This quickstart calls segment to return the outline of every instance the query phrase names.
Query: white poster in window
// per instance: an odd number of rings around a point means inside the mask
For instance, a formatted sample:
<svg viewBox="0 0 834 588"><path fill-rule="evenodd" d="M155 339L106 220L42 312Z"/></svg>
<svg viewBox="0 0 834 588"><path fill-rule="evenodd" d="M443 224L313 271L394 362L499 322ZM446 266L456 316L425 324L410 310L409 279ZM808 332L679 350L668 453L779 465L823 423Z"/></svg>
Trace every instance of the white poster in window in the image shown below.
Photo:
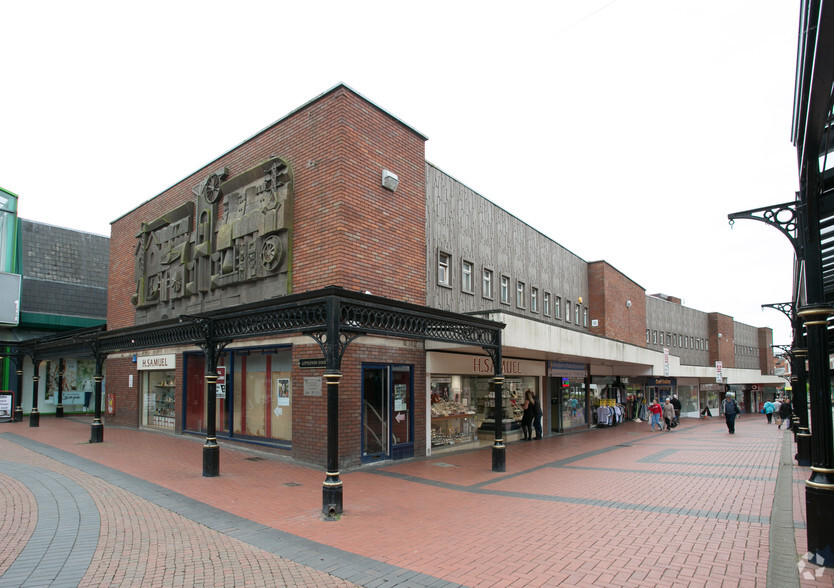
<svg viewBox="0 0 834 588"><path fill-rule="evenodd" d="M277 378L276 383L277 397L276 402L277 406L290 406L290 380L286 378Z"/></svg>
<svg viewBox="0 0 834 588"><path fill-rule="evenodd" d="M226 385L224 384L216 384L216 398L219 399L225 399L226 397Z"/></svg>
<svg viewBox="0 0 834 588"><path fill-rule="evenodd" d="M394 411L403 411L407 410L407 386L404 384L399 384L394 386Z"/></svg>

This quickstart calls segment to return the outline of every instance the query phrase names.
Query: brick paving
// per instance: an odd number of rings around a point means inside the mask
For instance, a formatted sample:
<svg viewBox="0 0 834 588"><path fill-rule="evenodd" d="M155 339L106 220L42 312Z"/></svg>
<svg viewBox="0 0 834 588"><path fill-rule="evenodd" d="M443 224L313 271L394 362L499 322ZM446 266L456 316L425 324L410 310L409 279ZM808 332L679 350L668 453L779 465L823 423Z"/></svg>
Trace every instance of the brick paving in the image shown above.
<svg viewBox="0 0 834 588"><path fill-rule="evenodd" d="M673 432L652 433L647 423L633 423L507 446L506 473L491 472L491 448L443 454L432 458L379 464L342 472L345 513L338 522L320 520L323 470L221 441L220 477L202 478L202 438L106 427L103 444L88 444L90 421L42 417L38 429L19 423L0 424L0 585L351 586L834 586L834 570L819 568L805 558L804 482L810 471L792 464L793 437L755 415L744 415L731 437L721 419L687 420ZM63 560L49 547L39 561L26 557L25 550L37 551L45 534L82 536L93 531L98 538L91 547L80 541ZM74 528L50 529L43 517L48 500L33 488L42 481L63 511L79 514ZM27 565L31 576L27 583L18 581ZM66 583L80 569L79 581ZM773 504L779 505L779 527Z"/></svg>

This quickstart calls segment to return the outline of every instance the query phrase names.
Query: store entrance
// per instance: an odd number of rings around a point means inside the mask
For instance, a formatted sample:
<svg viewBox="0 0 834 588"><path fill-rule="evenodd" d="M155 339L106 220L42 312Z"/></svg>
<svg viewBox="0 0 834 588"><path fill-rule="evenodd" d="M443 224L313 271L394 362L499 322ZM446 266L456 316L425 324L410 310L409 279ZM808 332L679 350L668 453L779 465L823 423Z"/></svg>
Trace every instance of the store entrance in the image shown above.
<svg viewBox="0 0 834 588"><path fill-rule="evenodd" d="M363 369L362 404L362 462L368 462L385 459L401 459L414 456L413 425L413 382L411 366L393 365L365 365Z"/></svg>

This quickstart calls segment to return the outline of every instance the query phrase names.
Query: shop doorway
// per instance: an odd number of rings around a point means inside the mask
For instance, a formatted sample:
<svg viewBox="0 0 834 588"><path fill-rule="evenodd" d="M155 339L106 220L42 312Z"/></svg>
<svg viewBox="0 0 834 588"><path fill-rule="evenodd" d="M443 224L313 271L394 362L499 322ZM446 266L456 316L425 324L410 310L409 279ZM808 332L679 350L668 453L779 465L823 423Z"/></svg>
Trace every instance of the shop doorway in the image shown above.
<svg viewBox="0 0 834 588"><path fill-rule="evenodd" d="M414 456L413 422L413 371L411 366L399 365L363 365L361 430L362 434L362 462L369 462L387 459L400 459Z"/></svg>

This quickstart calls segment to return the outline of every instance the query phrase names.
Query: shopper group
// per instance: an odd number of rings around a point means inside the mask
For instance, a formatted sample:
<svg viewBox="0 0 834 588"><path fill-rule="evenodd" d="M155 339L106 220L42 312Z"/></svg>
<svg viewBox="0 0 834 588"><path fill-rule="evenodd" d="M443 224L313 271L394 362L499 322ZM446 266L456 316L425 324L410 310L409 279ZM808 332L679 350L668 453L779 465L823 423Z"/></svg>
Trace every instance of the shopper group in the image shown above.
<svg viewBox="0 0 834 588"><path fill-rule="evenodd" d="M762 410L766 417L768 424L771 424L774 416L779 429L784 425L786 429L791 430L792 406L789 397L781 398L777 397L773 402L768 401L764 403Z"/></svg>
<svg viewBox="0 0 834 588"><path fill-rule="evenodd" d="M530 389L525 391L525 400L523 406L523 411L521 423L521 427L523 436L522 440L531 440L533 429L535 429L536 436L535 439L538 440L542 438L542 410L540 404L536 400L535 396Z"/></svg>

